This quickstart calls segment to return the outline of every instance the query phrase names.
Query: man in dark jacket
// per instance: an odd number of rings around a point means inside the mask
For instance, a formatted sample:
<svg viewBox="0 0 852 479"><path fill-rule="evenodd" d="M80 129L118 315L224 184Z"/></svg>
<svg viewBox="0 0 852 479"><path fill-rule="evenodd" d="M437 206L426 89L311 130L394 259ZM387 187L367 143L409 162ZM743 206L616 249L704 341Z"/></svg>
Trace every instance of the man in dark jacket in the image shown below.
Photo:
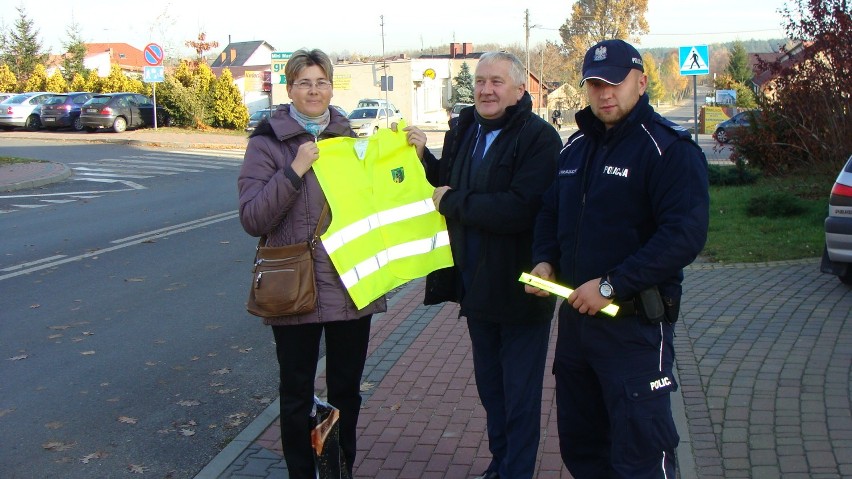
<svg viewBox="0 0 852 479"><path fill-rule="evenodd" d="M535 228L533 275L576 288L558 310L558 336L553 370L556 378L557 419L562 459L574 478L675 478L675 449L679 440L671 414L670 393L678 388L673 376L673 323L677 319L684 268L701 252L706 239L709 217L707 165L703 152L690 138L689 132L655 114L646 94L647 81L641 57L634 47L618 39L598 43L585 54L582 80L590 106L575 115L579 131L570 138L560 155L558 177L546 194ZM614 318L598 312L613 302L621 308ZM540 296L548 294L527 285L527 291Z"/></svg>
<svg viewBox="0 0 852 479"><path fill-rule="evenodd" d="M561 144L558 134L546 121L532 113L531 97L525 90L526 76L524 66L515 55L502 52L488 52L480 58L475 74L475 105L461 111L458 121L447 134L441 160L436 159L425 147L425 135L413 126L407 129L410 142L415 145L426 166L428 179L437 187L432 198L436 206L446 218L455 267L427 278L427 305L447 300L460 302L460 315L466 318L472 343L475 376L480 398L486 411L489 446L493 458L483 478L521 479L533 477L539 440L541 400L545 363L554 304L552 300L527 295L518 280L521 273L531 269L532 228L544 191L556 176L556 161Z"/></svg>

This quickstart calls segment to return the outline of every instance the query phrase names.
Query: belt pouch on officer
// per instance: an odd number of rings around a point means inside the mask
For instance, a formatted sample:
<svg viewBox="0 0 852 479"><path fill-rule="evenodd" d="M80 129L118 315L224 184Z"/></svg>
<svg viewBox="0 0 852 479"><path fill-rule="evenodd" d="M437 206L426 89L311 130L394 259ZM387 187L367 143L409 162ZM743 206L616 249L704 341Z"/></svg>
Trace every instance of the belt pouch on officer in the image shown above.
<svg viewBox="0 0 852 479"><path fill-rule="evenodd" d="M661 295L657 286L652 287L641 291L635 299L639 304L638 310L640 315L650 324L659 324L666 319L666 313Z"/></svg>

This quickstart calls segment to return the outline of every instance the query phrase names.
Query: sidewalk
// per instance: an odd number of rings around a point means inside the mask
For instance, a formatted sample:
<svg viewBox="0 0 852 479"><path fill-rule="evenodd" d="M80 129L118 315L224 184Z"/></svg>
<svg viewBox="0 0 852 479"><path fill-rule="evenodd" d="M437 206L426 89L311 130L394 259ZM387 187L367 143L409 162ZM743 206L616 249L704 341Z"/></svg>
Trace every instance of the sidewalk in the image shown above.
<svg viewBox="0 0 852 479"><path fill-rule="evenodd" d="M490 462L486 432L485 412L479 400L473 376L471 346L465 322L458 318L458 307L454 304L422 306L424 280L419 279L408 284L390 299L388 312L374 317L369 350L362 386L363 402L359 425L359 455L355 465L356 476L362 478L451 478L463 479L481 474ZM281 449L277 400L194 478L201 479L287 478L286 468ZM556 321L554 321L545 375L541 424L541 437L536 478L566 479L571 477L562 464L558 443L553 376L550 372L556 340ZM680 394L675 394L678 426L682 436L680 455L682 479L697 477L692 470L688 434ZM324 392L324 375L320 370L317 389Z"/></svg>

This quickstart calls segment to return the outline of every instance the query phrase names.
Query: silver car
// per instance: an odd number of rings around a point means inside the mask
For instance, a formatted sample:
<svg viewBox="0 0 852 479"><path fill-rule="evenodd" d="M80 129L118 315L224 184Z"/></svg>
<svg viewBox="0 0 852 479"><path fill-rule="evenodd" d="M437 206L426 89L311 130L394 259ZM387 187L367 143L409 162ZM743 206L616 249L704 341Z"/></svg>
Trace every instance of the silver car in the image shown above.
<svg viewBox="0 0 852 479"><path fill-rule="evenodd" d="M834 183L829 200L828 216L825 221L825 233L826 243L821 265L821 272L837 275L843 284L852 284L852 156L850 156Z"/></svg>
<svg viewBox="0 0 852 479"><path fill-rule="evenodd" d="M41 128L41 122L39 117L40 111L39 107L47 100L55 95L55 93L41 92L30 92L16 95L0 103L0 128L7 130L11 130L17 127L23 127L34 130Z"/></svg>

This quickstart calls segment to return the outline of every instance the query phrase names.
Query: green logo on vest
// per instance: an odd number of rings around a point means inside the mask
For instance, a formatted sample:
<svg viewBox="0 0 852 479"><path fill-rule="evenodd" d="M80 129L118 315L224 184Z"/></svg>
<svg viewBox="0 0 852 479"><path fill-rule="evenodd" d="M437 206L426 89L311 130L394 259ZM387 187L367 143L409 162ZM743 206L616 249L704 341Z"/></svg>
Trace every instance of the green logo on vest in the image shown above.
<svg viewBox="0 0 852 479"><path fill-rule="evenodd" d="M400 183L404 181L405 177L404 167L400 167L392 170L391 171L392 178L395 183Z"/></svg>

